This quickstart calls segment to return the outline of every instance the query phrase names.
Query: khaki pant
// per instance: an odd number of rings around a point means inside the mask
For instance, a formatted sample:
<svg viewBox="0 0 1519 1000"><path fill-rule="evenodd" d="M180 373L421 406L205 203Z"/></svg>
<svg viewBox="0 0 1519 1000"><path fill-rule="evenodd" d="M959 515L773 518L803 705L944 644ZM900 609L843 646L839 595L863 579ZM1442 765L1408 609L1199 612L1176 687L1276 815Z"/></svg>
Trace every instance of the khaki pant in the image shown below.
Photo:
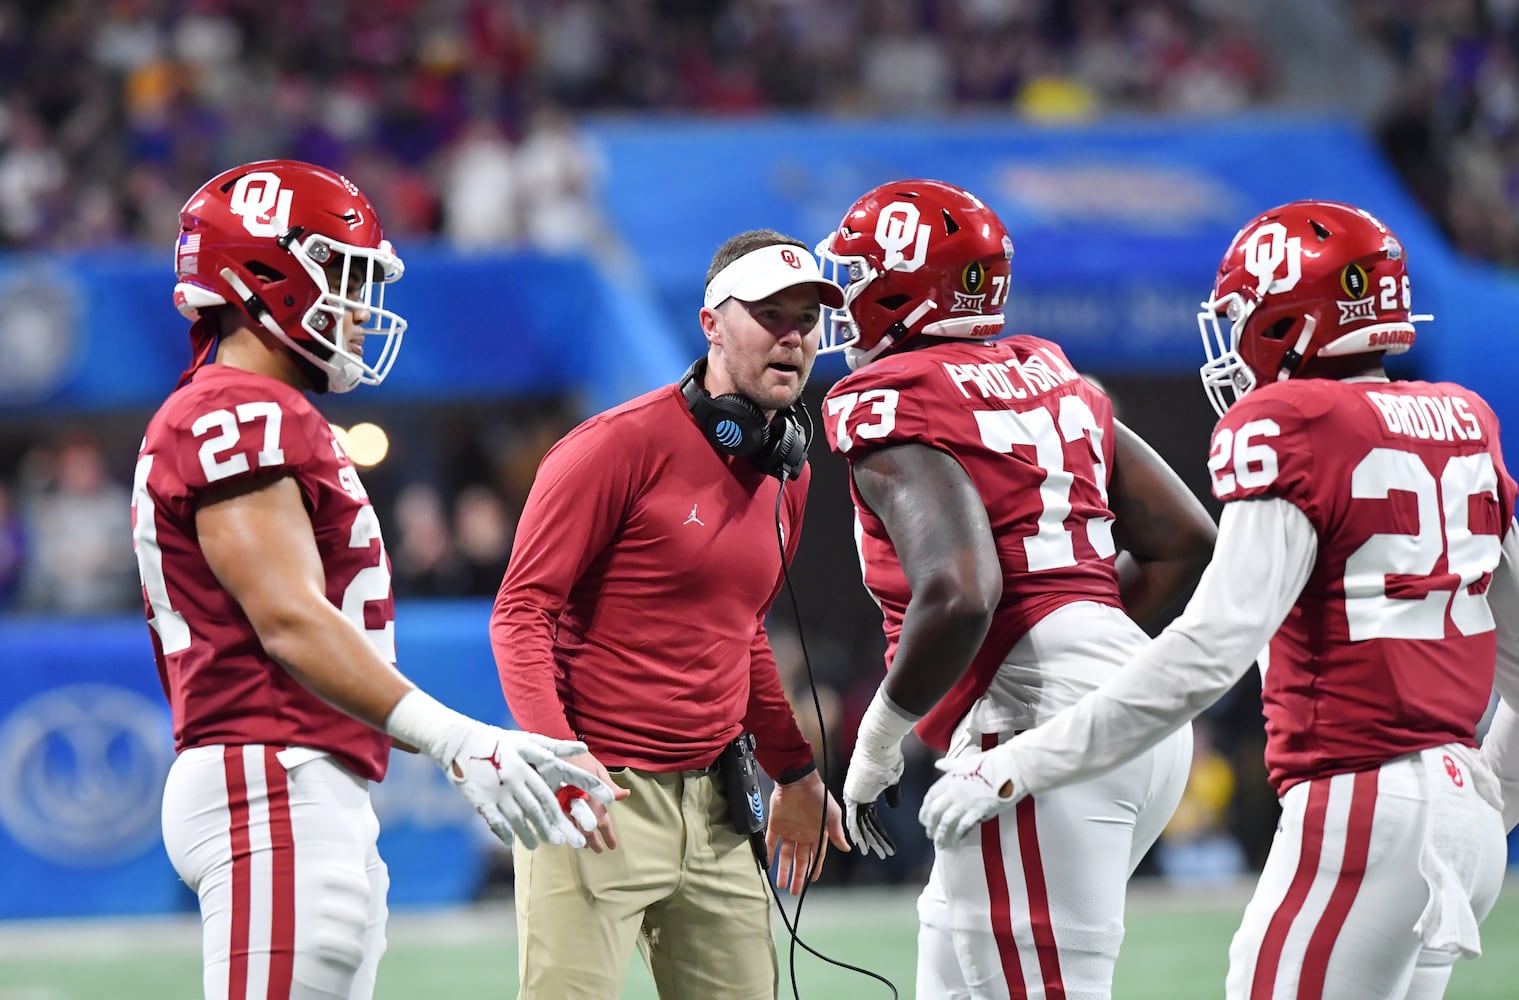
<svg viewBox="0 0 1519 1000"><path fill-rule="evenodd" d="M734 830L717 773L702 771L661 773L626 770L612 772L612 779L633 793L611 809L619 847L602 853L548 846L529 851L514 846L520 1000L616 1000L619 996L635 941L652 974L661 1000L774 1000L779 978L770 929L770 899L748 842Z"/></svg>

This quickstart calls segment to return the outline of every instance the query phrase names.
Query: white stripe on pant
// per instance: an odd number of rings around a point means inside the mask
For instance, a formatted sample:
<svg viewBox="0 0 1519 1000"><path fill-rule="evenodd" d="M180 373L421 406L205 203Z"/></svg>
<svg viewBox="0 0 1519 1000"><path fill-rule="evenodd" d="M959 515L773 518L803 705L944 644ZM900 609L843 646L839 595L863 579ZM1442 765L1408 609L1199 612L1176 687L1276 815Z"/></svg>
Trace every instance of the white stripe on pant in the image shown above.
<svg viewBox="0 0 1519 1000"><path fill-rule="evenodd" d="M179 875L199 896L203 928L204 989L207 1000L367 1000L372 994L376 969L383 950L388 875L376 847L378 824L369 801L367 783L327 757L306 750L252 745L198 747L183 751L171 769L164 793L163 824L166 850Z"/></svg>

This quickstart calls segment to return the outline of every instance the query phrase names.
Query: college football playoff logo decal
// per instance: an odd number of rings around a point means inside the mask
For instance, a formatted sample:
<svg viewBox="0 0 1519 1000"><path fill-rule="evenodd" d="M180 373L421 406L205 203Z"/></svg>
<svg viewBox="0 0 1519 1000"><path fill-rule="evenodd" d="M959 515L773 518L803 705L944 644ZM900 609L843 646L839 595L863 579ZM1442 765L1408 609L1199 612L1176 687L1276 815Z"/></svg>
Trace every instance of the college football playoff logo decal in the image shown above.
<svg viewBox="0 0 1519 1000"><path fill-rule="evenodd" d="M1341 274L1340 280L1342 288L1347 296L1352 299L1364 298L1370 281L1366 271L1360 264L1353 262L1346 265Z"/></svg>
<svg viewBox="0 0 1519 1000"><path fill-rule="evenodd" d="M962 269L961 280L962 287L965 292L973 294L982 292L986 281L986 274L985 269L979 260L973 260Z"/></svg>

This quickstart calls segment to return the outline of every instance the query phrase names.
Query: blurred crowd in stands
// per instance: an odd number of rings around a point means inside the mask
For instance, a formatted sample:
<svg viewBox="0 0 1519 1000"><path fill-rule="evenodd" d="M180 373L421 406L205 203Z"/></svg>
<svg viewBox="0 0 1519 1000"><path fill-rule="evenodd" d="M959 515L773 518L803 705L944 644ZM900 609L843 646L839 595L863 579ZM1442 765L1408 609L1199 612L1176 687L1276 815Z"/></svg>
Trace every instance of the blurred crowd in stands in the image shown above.
<svg viewBox="0 0 1519 1000"><path fill-rule="evenodd" d="M1394 99L1380 127L1381 144L1414 194L1462 252L1511 267L1519 266L1519 25L1519 4L1512 0L1425 0L1416 4L1388 0L1357 0L1351 5L1361 27L1391 55L1399 71Z"/></svg>
<svg viewBox="0 0 1519 1000"><path fill-rule="evenodd" d="M603 165L575 127L581 113L635 111L730 115L802 108L848 115L1002 110L1032 119L1071 119L1112 112L1228 113L1271 102L1279 65L1244 13L1250 5L1210 0L628 0L348 0L273 7L257 0L22 0L0 6L0 215L0 246L75 248L134 241L167 246L183 194L228 164L273 154L310 159L345 171L373 196L397 241L438 236L462 248L531 243L570 249L597 243L596 182ZM1519 264L1519 48L1519 4L1511 0L1347 0L1360 36L1380 45L1397 66L1396 91L1375 128L1411 187L1463 251L1507 264Z"/></svg>
<svg viewBox="0 0 1519 1000"><path fill-rule="evenodd" d="M387 460L360 473L381 517L397 597L481 597L495 594L509 555L518 517L542 454L577 421L568 398L551 397L486 405L435 407L398 422L380 416L392 436ZM38 433L27 427L0 430L0 614L91 615L141 611L142 595L131 545L130 475L148 413L97 421L84 417Z"/></svg>
<svg viewBox="0 0 1519 1000"><path fill-rule="evenodd" d="M375 199L396 242L435 235L467 248L519 243L572 248L595 238L594 190L601 165L574 127L579 113L628 111L733 114L808 107L842 114L935 113L953 109L1000 109L1037 117L1065 118L1118 110L1227 112L1249 106L1270 88L1270 66L1226 2L1195 0L625 0L345 0L275 6L257 0L20 0L0 8L0 141L0 245L73 248L132 241L168 246L184 195L229 164L276 154L311 160L344 171Z"/></svg>

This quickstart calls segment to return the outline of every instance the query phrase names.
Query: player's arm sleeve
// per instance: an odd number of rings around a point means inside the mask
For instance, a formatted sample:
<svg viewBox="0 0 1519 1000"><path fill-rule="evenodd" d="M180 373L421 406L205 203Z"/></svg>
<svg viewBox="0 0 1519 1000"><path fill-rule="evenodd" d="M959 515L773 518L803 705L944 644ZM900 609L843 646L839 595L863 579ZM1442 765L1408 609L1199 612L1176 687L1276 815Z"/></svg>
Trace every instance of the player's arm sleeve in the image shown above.
<svg viewBox="0 0 1519 1000"><path fill-rule="evenodd" d="M570 725L557 690L553 646L558 623L571 591L594 558L612 541L633 491L634 476L626 450L615 447L604 425L597 424L561 441L542 461L520 518L509 563L496 598L490 622L490 639L504 695L516 723L524 729L563 739L578 739Z"/></svg>
<svg viewBox="0 0 1519 1000"><path fill-rule="evenodd" d="M1047 723L1015 738L1008 746L1014 783L1019 794L1034 794L1101 774L1149 749L1218 700L1245 674L1292 608L1315 562L1318 535L1298 506L1277 497L1229 503L1224 509L1214 556L1185 611L1124 669Z"/></svg>
<svg viewBox="0 0 1519 1000"><path fill-rule="evenodd" d="M905 443L932 443L936 422L925 411L923 397L932 397L935 387L928 383L925 373L908 364L906 359L887 358L847 377L833 387L823 401L822 416L825 436L831 449L853 461L872 451Z"/></svg>
<svg viewBox="0 0 1519 1000"><path fill-rule="evenodd" d="M1502 787L1504 826L1511 831L1519 822L1519 714L1515 714L1519 706L1519 523L1510 523L1502 550L1502 555L1487 594L1497 632L1497 649L1495 685L1500 701L1482 748L1482 754L1497 775Z"/></svg>
<svg viewBox="0 0 1519 1000"><path fill-rule="evenodd" d="M767 633L763 622L784 581L784 574L758 618L749 658L750 677L749 696L743 726L756 737L756 758L766 772L778 782L786 783L803 777L815 768L812 750L800 730L781 683ZM806 486L810 481L809 475L787 488L788 529L785 556L788 567L795 554L801 535ZM772 538L769 544L778 544L778 540Z"/></svg>

